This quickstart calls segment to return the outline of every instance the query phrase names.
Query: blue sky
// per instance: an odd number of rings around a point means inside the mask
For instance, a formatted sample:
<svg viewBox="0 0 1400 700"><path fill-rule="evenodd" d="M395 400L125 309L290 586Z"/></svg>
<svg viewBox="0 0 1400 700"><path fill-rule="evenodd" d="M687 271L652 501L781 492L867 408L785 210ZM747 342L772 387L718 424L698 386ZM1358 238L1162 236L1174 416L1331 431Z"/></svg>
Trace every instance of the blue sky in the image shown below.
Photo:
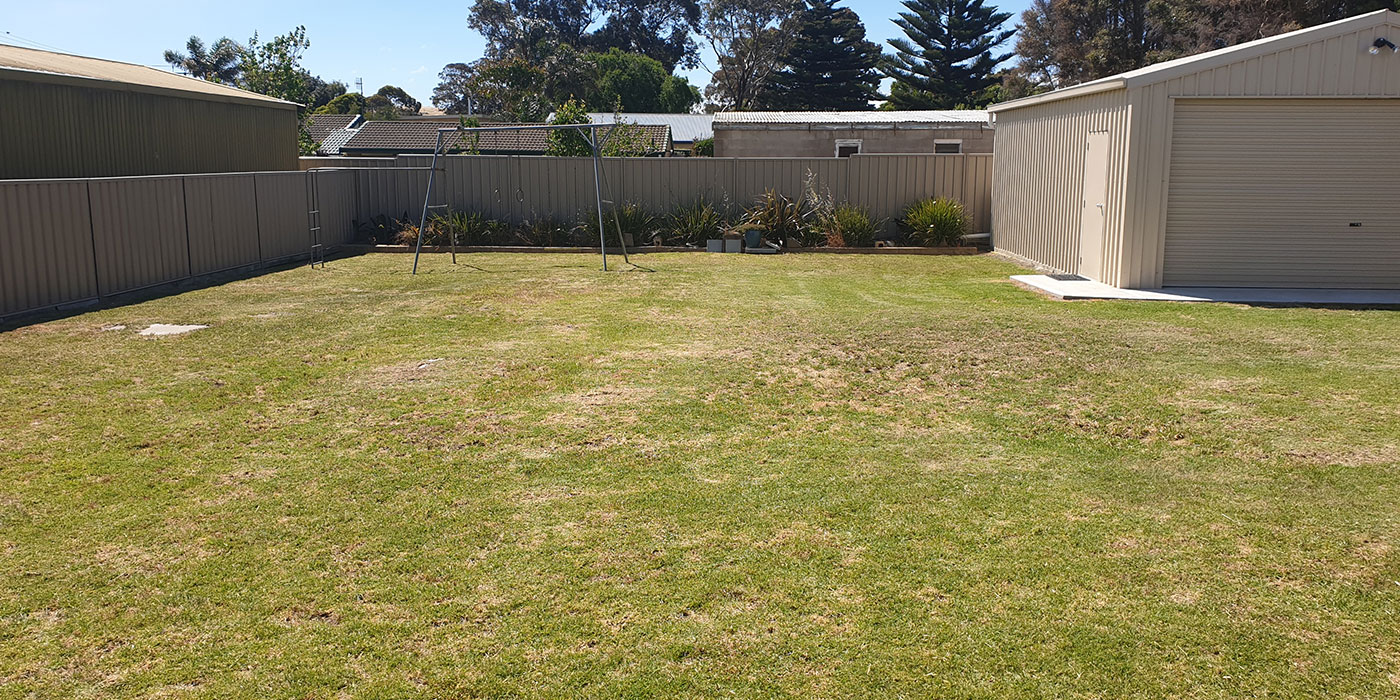
<svg viewBox="0 0 1400 700"><path fill-rule="evenodd" d="M249 0L233 3L196 3L167 1L59 0L37 1L4 0L8 6L0 16L0 42L33 47L34 42L67 52L164 67L161 57L166 48L180 48L192 33L209 42L224 35L243 42L256 30L264 37L280 34L300 24L306 26L311 45L302 62L311 71L329 80L340 79L353 89L355 78L363 78L367 93L387 84L399 85L427 105L440 70L446 63L471 61L482 55L483 39L465 25L471 1L427 3L342 0L338 2ZM881 42L902 33L889 21L901 9L898 0L848 0L845 4L860 13L871 39ZM987 0L1018 16L1031 0ZM699 69L687 73L691 81L703 88L708 82L708 73Z"/></svg>

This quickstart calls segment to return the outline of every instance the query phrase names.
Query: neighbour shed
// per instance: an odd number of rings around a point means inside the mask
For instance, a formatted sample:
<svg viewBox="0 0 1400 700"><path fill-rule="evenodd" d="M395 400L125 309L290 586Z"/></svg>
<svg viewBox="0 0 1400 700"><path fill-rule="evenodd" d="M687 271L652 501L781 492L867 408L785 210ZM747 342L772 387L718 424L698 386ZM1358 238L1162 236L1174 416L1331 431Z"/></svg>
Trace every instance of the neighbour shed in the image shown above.
<svg viewBox="0 0 1400 700"><path fill-rule="evenodd" d="M139 65L0 44L0 179L94 177L298 169L298 105L230 87Z"/></svg>
<svg viewBox="0 0 1400 700"><path fill-rule="evenodd" d="M1165 63L992 107L998 140L994 167L993 240L997 249L1039 266L1127 288L1179 286L1400 288L1400 56L1400 13L1381 11Z"/></svg>
<svg viewBox="0 0 1400 700"><path fill-rule="evenodd" d="M993 133L986 110L927 110L920 111L774 112L720 112L713 117L715 155L719 157L844 157L859 154L932 154L991 153L993 149Z"/></svg>

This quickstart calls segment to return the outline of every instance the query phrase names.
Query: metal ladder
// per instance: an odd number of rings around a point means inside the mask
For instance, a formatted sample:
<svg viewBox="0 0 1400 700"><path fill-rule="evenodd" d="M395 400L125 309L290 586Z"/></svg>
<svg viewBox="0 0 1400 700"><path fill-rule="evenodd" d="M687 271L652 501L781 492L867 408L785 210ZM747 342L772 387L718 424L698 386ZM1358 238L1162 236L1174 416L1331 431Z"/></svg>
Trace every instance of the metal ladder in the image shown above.
<svg viewBox="0 0 1400 700"><path fill-rule="evenodd" d="M320 267L324 269L326 263L325 248L321 240L322 228L321 224L319 198L319 189L317 185L317 169L310 169L307 180L309 189L308 200L311 208L308 212L308 224L311 243L310 254L310 268Z"/></svg>

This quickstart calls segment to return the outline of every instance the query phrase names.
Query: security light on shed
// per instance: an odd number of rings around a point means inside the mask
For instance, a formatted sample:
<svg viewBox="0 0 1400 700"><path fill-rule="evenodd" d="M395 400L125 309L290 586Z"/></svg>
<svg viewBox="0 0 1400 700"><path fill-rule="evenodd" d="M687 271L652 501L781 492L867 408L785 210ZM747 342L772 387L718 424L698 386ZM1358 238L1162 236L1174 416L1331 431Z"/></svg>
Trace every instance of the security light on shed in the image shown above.
<svg viewBox="0 0 1400 700"><path fill-rule="evenodd" d="M1382 37L1376 39L1368 50L1371 55L1378 55L1382 48L1389 48L1393 53L1399 51L1400 49L1397 45L1386 38Z"/></svg>

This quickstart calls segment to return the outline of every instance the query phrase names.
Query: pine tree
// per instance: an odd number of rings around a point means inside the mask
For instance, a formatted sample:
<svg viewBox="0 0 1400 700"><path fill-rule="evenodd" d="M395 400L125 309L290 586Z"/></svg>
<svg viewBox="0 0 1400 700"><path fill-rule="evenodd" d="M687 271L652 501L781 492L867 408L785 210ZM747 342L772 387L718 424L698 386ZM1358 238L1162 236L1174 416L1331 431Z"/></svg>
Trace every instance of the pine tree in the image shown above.
<svg viewBox="0 0 1400 700"><path fill-rule="evenodd" d="M848 8L834 6L841 0L808 0L803 11L796 15L786 29L792 33L793 40L782 60L783 68L774 75L765 102L768 107L799 110L870 110L870 101L880 97L878 90L880 77L876 70L881 56L880 46L866 39L866 30L857 14Z"/></svg>
<svg viewBox="0 0 1400 700"><path fill-rule="evenodd" d="M984 4L983 0L906 0L902 3L908 11L900 13L894 21L905 33L908 39L893 39L888 42L897 51L885 66L885 73L895 81L891 93L891 102L896 109L950 109L962 106L979 105L985 101L984 91L998 82L993 73L1011 55L994 52L1015 33L1001 28L1011 15Z"/></svg>

